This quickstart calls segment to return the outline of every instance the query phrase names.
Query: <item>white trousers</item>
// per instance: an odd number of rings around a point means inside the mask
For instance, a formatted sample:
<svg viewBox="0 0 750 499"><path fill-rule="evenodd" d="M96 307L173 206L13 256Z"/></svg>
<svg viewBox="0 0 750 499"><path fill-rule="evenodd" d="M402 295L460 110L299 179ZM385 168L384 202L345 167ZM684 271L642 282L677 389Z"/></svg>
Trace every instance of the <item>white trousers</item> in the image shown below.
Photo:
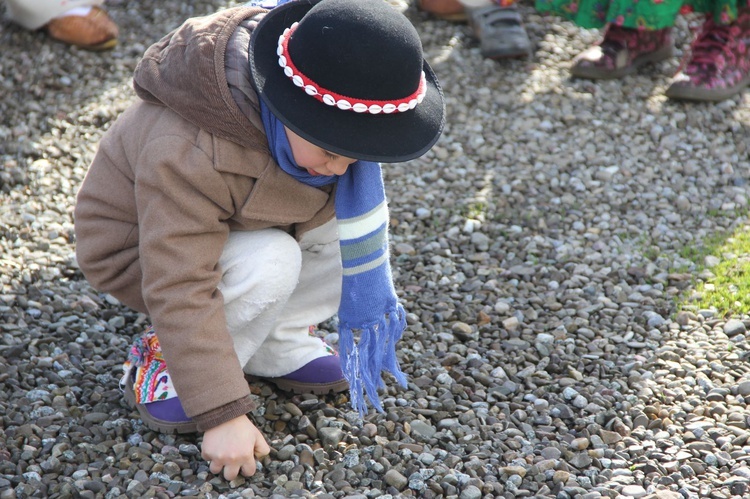
<svg viewBox="0 0 750 499"><path fill-rule="evenodd" d="M8 16L11 20L30 30L34 30L42 27L54 18L59 16L77 7L85 7L98 6L103 4L105 0L6 0L6 4Z"/></svg>
<svg viewBox="0 0 750 499"><path fill-rule="evenodd" d="M309 326L318 324L330 318L337 312L341 296L342 270L336 219L304 234L299 244L293 237L278 229L231 232L220 260L223 276L219 288L224 298L227 325L234 342L234 347L245 373L267 377L276 377L291 373L314 359L328 354L325 344L318 338L309 335Z"/></svg>

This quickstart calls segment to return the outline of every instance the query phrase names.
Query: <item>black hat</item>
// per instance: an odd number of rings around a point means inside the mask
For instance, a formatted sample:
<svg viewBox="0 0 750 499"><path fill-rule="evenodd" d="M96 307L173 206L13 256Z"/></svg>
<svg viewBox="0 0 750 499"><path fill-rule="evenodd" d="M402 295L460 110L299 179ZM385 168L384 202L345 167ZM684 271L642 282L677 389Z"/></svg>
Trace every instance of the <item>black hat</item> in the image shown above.
<svg viewBox="0 0 750 499"><path fill-rule="evenodd" d="M444 105L442 92L434 72L424 60L419 35L406 17L384 0L295 0L273 8L260 22L253 32L249 58L253 82L258 93L271 112L295 133L310 142L331 152L356 159L389 162L407 161L426 153L438 139L444 126Z"/></svg>

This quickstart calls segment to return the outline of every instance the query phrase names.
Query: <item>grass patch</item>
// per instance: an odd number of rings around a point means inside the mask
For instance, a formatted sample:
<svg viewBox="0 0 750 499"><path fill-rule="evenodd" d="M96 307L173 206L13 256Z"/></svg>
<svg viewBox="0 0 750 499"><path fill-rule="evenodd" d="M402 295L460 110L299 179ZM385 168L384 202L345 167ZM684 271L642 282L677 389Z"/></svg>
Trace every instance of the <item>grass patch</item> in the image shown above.
<svg viewBox="0 0 750 499"><path fill-rule="evenodd" d="M690 260L702 266L704 262L705 257L711 255L720 256L722 252L725 252L723 246L730 241L725 233L720 234L716 234L707 237L703 240L703 244L699 246L687 246L682 248L678 253L682 258ZM737 231L740 232L750 230L750 226L746 226Z"/></svg>
<svg viewBox="0 0 750 499"><path fill-rule="evenodd" d="M478 201L472 201L467 204L463 207L461 211L461 215L465 218L479 220L483 220L488 209L488 206L486 202Z"/></svg>
<svg viewBox="0 0 750 499"><path fill-rule="evenodd" d="M701 309L708 309L713 308L717 310L717 315L724 317L736 314L745 313L750 310L750 225L745 225L736 231L731 237L724 239L720 236L716 236L699 248L685 248L680 255L695 262L704 268L705 256L715 255L720 261L717 265L709 269L714 277L705 282L699 282L691 297L685 299L684 302Z"/></svg>

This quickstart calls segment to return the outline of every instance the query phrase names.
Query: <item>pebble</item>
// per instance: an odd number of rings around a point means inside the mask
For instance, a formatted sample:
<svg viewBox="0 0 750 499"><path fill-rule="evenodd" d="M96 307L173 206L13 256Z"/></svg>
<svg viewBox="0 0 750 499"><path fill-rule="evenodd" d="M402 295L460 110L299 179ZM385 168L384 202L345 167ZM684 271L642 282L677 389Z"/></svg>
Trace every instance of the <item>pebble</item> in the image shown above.
<svg viewBox="0 0 750 499"><path fill-rule="evenodd" d="M397 471L393 469L386 471L384 478L385 481L388 485L393 487L400 491L406 487L408 483L408 479L404 475Z"/></svg>
<svg viewBox="0 0 750 499"><path fill-rule="evenodd" d="M724 332L728 337L732 337L737 335L746 333L747 329L743 321L736 319L729 319L725 324L723 328Z"/></svg>
<svg viewBox="0 0 750 499"><path fill-rule="evenodd" d="M384 413L370 412L362 419L349 407L346 395L290 395L259 382L252 390L261 408L252 416L273 449L253 477L227 481L210 473L200 454L201 436L150 432L123 400L117 383L124 351L150 320L87 285L76 265L72 206L102 134L135 98L129 80L142 52L185 18L239 3L144 1L137 10L117 1L107 7L121 26L121 41L112 52L96 54L49 42L44 35L8 25L1 38L0 117L0 408L3 444L0 454L0 499L24 497L280 497L299 496L363 498L423 497L696 498L746 498L750 485L747 401L750 394L748 315L728 316L700 302L699 282L708 290L723 264L748 255L710 255L696 262L688 257L718 235L748 229L739 216L746 205L750 111L742 95L719 104L697 105L664 101L662 93L679 62L675 59L615 82L568 79L570 60L599 35L519 7L538 50L530 61L485 61L465 26L446 23L402 4L423 39L426 57L441 79L448 115L445 131L432 151L410 162L383 165L390 206L394 278L409 324L397 352L410 384L403 389L385 375ZM333 345L338 341L334 320L320 328ZM688 26L682 17L674 31L687 43Z"/></svg>

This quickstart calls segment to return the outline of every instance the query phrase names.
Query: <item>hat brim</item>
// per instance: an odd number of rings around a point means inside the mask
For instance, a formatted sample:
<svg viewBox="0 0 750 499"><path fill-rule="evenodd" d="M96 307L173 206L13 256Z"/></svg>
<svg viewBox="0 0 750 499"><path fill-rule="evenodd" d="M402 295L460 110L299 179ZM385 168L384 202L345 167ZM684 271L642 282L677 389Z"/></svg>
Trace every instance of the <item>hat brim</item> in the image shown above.
<svg viewBox="0 0 750 499"><path fill-rule="evenodd" d="M274 115L296 134L308 141L333 153L356 159L383 162L401 162L417 158L429 150L439 138L444 126L445 114L443 95L435 74L425 60L423 65L427 86L426 96L414 109L403 113L383 114L376 115L343 110L327 105L308 95L288 78L279 64L276 50L279 37L285 29L301 19L319 0L295 0L275 8L265 15L253 32L250 45L249 58L252 80L260 97Z"/></svg>

